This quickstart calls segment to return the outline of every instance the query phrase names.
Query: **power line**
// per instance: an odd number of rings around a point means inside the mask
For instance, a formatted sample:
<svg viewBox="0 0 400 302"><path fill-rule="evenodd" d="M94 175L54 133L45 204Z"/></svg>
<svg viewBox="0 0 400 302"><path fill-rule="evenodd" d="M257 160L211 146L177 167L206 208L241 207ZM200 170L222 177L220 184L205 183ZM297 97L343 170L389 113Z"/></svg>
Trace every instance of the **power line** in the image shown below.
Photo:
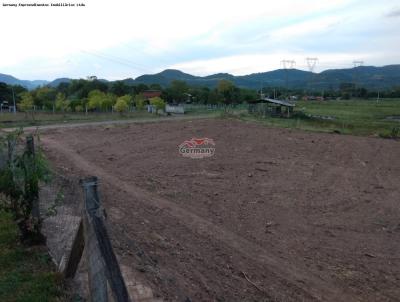
<svg viewBox="0 0 400 302"><path fill-rule="evenodd" d="M140 65L134 62L127 60L123 58L112 56L96 52L85 50L81 50L81 52L109 61L122 65L126 67L134 69L136 71L148 72L151 68L149 67L145 67L144 65Z"/></svg>

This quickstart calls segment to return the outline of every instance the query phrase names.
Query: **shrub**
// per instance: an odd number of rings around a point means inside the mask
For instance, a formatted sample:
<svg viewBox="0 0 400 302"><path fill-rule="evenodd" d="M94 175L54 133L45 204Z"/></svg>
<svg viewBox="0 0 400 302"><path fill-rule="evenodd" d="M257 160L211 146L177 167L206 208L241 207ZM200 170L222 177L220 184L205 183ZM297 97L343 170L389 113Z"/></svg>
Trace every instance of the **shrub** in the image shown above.
<svg viewBox="0 0 400 302"><path fill-rule="evenodd" d="M128 103L125 97L119 97L117 100L115 107L115 110L121 114L127 111L129 107Z"/></svg>
<svg viewBox="0 0 400 302"><path fill-rule="evenodd" d="M155 97L150 99L150 104L153 106L157 109L157 113L160 110L165 110L165 108L166 104L164 100L159 97Z"/></svg>
<svg viewBox="0 0 400 302"><path fill-rule="evenodd" d="M38 147L34 153L27 148L22 152L17 152L17 144L20 140L23 133L21 129L8 135L6 140L3 139L1 146L3 150L7 148L7 141L10 147L10 152L11 156L5 166L0 169L0 191L4 193L11 201L11 208L19 226L23 239L34 243L42 241L43 237L40 233L40 229L41 221L38 221L37 217L33 217L32 212L33 206L37 203L38 193L38 183L41 181L50 181L50 170L41 150Z"/></svg>

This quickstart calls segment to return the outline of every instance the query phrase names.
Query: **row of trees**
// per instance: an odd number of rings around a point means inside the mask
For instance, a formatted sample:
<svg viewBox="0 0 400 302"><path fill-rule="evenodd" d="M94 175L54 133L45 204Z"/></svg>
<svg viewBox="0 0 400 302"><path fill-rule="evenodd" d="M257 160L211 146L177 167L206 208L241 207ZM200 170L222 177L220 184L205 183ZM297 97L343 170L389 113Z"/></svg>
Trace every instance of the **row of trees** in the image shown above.
<svg viewBox="0 0 400 302"><path fill-rule="evenodd" d="M107 82L99 80L85 80L81 79L71 81L67 83L61 83L56 87L50 87L46 86L30 91L21 86L11 86L0 82L0 102L7 101L12 106L14 97L19 108L24 111L34 108L49 111L68 112L66 111L81 112L86 110L95 111L109 111L114 109L120 113L134 107L141 110L145 105L145 100L142 93L147 90L160 90L162 99L169 103L178 103L187 102L205 104L232 104L246 102L250 103L258 100L258 91L236 87L233 83L227 80L220 80L215 88L189 86L186 82L177 80L171 82L169 86L164 88L157 84L147 85L143 84L131 85L126 81ZM283 98L290 95L302 96L312 94L316 96L322 96L334 98L340 97L344 99L353 97L368 98L376 98L378 92L356 87L350 83L342 83L339 89L333 89L311 93L303 90L290 90L280 87L263 87L263 93L270 97ZM400 86L380 93L380 97L400 97Z"/></svg>
<svg viewBox="0 0 400 302"><path fill-rule="evenodd" d="M98 80L90 81L81 79L79 80L74 80L68 83L61 83L56 87L45 86L29 91L20 86L11 86L1 83L0 90L0 102L5 100L12 105L13 97L12 91L14 88L14 94L18 107L24 111L34 107L38 110L65 112L69 111L78 112L87 110L94 111L110 111L114 109L117 111L124 111L131 107L142 109L145 105L145 100L142 93L148 90L157 90L161 91L161 99L169 103L179 103L186 102L208 104L215 104L224 103L226 104L248 102L253 101L257 99L257 92L254 90L237 88L232 82L225 80L221 80L216 88L212 89L207 87L191 87L186 82L177 80L172 82L168 87L164 88L157 84L149 85L140 84L138 85L130 85L122 81L118 81L110 83Z"/></svg>

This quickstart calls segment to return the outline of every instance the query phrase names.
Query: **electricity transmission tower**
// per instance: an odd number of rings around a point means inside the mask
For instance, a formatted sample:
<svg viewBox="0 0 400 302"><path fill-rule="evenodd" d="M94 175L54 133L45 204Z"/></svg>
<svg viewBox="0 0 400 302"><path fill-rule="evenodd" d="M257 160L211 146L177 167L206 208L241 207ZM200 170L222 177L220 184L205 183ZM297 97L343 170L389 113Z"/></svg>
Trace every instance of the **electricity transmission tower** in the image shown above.
<svg viewBox="0 0 400 302"><path fill-rule="evenodd" d="M314 57L315 58L307 57L306 60L308 68L311 73L310 86L310 87L312 91L313 87L314 72L315 68L318 62L318 58Z"/></svg>
<svg viewBox="0 0 400 302"><path fill-rule="evenodd" d="M311 72L313 73L315 69L316 65L318 61L318 58L312 58L308 57L307 59L306 57L306 60L308 67L310 71Z"/></svg>
<svg viewBox="0 0 400 302"><path fill-rule="evenodd" d="M287 59L283 60L282 59L281 64L282 66L285 71L286 85L286 90L288 94L289 79L288 78L288 70L294 68L296 64L296 61L294 60L285 60Z"/></svg>
<svg viewBox="0 0 400 302"><path fill-rule="evenodd" d="M364 61L360 61L354 60L356 61L353 61L354 68L359 67L364 65Z"/></svg>
<svg viewBox="0 0 400 302"><path fill-rule="evenodd" d="M289 69L293 69L295 67L296 63L296 61L294 60L282 60L281 63L283 67L285 70Z"/></svg>
<svg viewBox="0 0 400 302"><path fill-rule="evenodd" d="M353 76L353 80L354 90L356 93L358 84L359 77L359 73L357 69L355 69L364 65L364 61L359 60L355 60L354 62L353 60L353 64L355 71L354 69Z"/></svg>

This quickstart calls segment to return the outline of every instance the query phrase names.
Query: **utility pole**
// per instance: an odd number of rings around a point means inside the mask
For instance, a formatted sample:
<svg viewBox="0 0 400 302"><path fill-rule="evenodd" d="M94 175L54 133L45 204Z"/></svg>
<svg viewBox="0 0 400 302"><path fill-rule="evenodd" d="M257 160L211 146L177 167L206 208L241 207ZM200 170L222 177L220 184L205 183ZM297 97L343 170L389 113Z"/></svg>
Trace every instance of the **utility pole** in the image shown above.
<svg viewBox="0 0 400 302"><path fill-rule="evenodd" d="M15 115L16 113L16 108L15 95L13 86L11 85L12 92L13 98L13 111Z"/></svg>
<svg viewBox="0 0 400 302"><path fill-rule="evenodd" d="M296 64L296 61L294 60L285 60L287 59L283 60L282 59L281 63L285 71L286 81L286 88L288 94L289 79L288 78L288 70L294 68Z"/></svg>

